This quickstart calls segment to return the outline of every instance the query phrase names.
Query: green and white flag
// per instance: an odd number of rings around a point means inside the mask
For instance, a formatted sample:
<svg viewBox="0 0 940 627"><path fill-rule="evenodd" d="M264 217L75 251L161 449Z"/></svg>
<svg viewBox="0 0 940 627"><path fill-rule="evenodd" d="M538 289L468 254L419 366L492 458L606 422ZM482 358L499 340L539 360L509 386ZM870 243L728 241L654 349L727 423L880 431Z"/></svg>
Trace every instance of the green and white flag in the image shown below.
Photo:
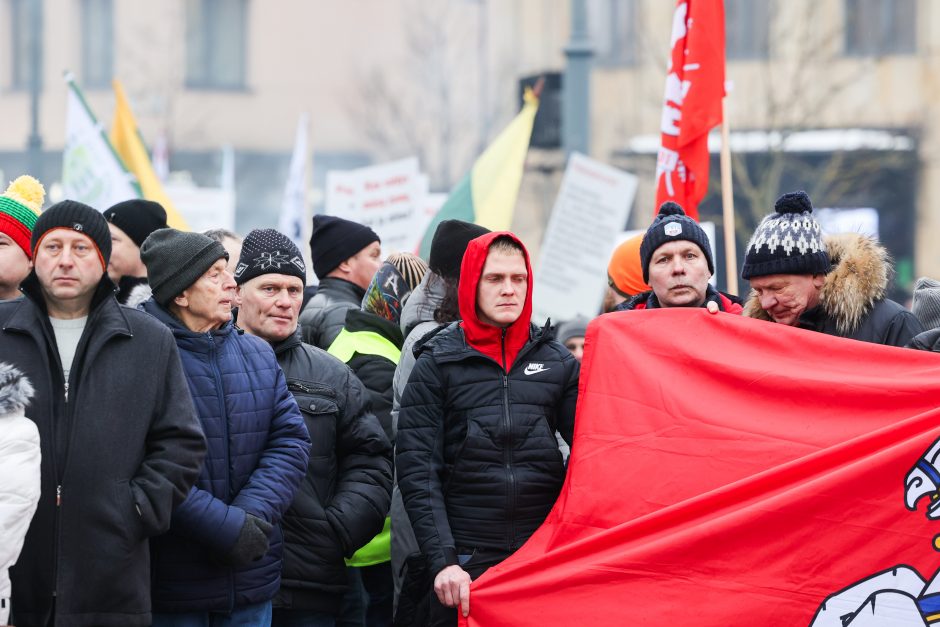
<svg viewBox="0 0 940 627"><path fill-rule="evenodd" d="M120 201L141 197L139 188L132 174L128 172L112 147L104 130L91 111L79 89L75 84L71 73L66 73L65 78L69 88L68 93L65 147L63 153L63 169L62 182L66 198L82 202L101 211Z"/></svg>

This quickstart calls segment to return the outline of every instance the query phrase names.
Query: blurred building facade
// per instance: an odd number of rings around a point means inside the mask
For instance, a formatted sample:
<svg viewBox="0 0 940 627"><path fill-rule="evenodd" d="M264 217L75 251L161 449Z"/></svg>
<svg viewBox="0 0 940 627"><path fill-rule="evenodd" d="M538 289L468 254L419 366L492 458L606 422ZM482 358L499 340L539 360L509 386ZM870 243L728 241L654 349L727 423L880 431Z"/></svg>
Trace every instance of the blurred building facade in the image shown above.
<svg viewBox="0 0 940 627"><path fill-rule="evenodd" d="M173 171L186 171L198 185L218 185L224 146L234 150L238 230L275 223L299 113L310 112L314 186L321 186L326 172L417 154L436 189L445 190L466 172L476 155L519 109L520 81L544 74L550 77L514 225L536 251L565 166L559 130L564 50L569 38L572 0L159 0L0 0L0 168L9 179L25 170L31 125L30 88L33 75L31 8L38 5L41 58L38 128L42 143L41 177L50 182L60 177L67 91L61 73L72 70L92 109L107 128L113 108L112 76L124 83L148 145L165 138ZM804 187L820 207L870 207L878 210L881 236L898 260L898 287L905 290L918 274L940 276L940 248L931 244L940 231L940 111L940 6L930 0L725 0L728 68L739 252L754 225L781 191ZM653 177L674 2L663 0L585 0L594 54L591 73L590 156L636 173L642 179L630 223L644 227L653 213ZM704 218L720 219L717 155L712 168L712 190L701 209Z"/></svg>

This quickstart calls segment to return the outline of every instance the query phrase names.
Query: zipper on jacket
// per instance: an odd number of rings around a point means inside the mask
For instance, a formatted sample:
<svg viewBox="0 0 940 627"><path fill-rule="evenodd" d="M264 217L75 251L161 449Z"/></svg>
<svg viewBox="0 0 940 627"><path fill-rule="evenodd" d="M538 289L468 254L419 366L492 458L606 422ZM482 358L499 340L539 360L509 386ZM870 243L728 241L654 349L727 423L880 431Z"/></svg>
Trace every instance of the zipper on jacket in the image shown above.
<svg viewBox="0 0 940 627"><path fill-rule="evenodd" d="M220 409L220 420L224 434L223 440L224 444L223 450L225 459L225 466L226 479L225 484L228 491L224 500L226 504L230 503L232 492L232 476L231 471L230 440L227 410L225 404L225 397L222 385L222 379L216 359L217 348L212 331L207 331L206 336L209 343L209 361L214 377ZM235 578L234 569L228 567L227 571L228 585L228 611L231 612L235 604Z"/></svg>
<svg viewBox="0 0 940 627"><path fill-rule="evenodd" d="M508 482L508 495L509 541L510 549L515 549L515 479L512 464L512 449L513 445L512 432L512 424L509 400L509 380L508 373L503 372L502 376L503 390L504 422L507 433L507 443L506 452L504 456Z"/></svg>
<svg viewBox="0 0 940 627"><path fill-rule="evenodd" d="M66 403L68 403L69 397L69 385L67 381L64 384L64 398Z"/></svg>

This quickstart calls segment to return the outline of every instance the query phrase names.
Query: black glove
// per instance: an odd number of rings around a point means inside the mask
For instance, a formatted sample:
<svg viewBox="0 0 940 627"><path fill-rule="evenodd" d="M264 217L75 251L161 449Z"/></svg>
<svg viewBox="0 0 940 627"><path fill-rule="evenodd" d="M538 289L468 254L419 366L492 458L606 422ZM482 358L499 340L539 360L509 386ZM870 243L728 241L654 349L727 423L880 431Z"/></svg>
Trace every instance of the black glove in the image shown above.
<svg viewBox="0 0 940 627"><path fill-rule="evenodd" d="M268 535L272 529L271 524L249 513L248 514L234 546L228 555L228 562L234 566L243 566L260 559L266 554L269 548Z"/></svg>

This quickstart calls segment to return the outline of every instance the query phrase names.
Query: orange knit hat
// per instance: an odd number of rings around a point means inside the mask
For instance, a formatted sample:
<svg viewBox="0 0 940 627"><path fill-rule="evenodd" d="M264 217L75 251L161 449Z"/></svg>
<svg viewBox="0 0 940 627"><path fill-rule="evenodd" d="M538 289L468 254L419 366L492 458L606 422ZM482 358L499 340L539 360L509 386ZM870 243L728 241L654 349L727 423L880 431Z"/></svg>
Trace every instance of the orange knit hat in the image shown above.
<svg viewBox="0 0 940 627"><path fill-rule="evenodd" d="M615 248L608 266L608 285L626 298L642 292L648 291L652 288L644 281L639 250L644 235L641 233L626 240Z"/></svg>

